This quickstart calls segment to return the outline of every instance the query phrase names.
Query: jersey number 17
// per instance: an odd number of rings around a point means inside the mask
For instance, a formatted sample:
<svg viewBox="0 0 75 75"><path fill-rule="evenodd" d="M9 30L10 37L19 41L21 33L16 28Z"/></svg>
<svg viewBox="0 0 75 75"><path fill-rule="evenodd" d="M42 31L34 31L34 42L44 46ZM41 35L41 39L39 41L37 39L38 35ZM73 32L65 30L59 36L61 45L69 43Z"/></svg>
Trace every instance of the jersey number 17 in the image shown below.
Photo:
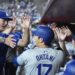
<svg viewBox="0 0 75 75"><path fill-rule="evenodd" d="M41 75L41 69L44 68L48 68L48 69L44 75L49 75L50 70L51 72L52 66L51 64L40 64L36 67L38 68L38 75Z"/></svg>

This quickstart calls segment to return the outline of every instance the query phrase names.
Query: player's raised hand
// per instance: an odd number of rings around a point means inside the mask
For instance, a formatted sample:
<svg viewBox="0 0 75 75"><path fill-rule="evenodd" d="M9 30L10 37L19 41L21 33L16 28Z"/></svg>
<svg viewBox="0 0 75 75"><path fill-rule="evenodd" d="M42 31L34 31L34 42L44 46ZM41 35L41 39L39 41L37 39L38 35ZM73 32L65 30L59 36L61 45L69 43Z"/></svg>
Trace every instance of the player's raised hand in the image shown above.
<svg viewBox="0 0 75 75"><path fill-rule="evenodd" d="M63 32L61 28L56 28L55 31L57 35L59 41L64 41L66 39L67 35L67 33Z"/></svg>
<svg viewBox="0 0 75 75"><path fill-rule="evenodd" d="M21 23L22 28L29 28L30 26L30 18L31 20L30 16L24 16L22 19L22 25Z"/></svg>
<svg viewBox="0 0 75 75"><path fill-rule="evenodd" d="M62 30L63 32L67 34L67 36L71 36L72 34L71 30L66 26L65 28L63 25Z"/></svg>

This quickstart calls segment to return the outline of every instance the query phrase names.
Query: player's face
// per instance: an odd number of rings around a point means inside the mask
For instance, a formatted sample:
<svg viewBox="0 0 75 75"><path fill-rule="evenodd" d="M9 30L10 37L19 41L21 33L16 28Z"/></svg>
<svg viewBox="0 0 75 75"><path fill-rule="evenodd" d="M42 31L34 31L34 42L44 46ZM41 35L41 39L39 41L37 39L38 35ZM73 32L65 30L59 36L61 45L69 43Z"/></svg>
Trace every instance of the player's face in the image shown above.
<svg viewBox="0 0 75 75"><path fill-rule="evenodd" d="M37 47L43 47L44 44L42 39L37 36L34 36L33 39L36 44Z"/></svg>
<svg viewBox="0 0 75 75"><path fill-rule="evenodd" d="M0 31L4 31L7 25L7 21L3 20L5 19L0 19Z"/></svg>

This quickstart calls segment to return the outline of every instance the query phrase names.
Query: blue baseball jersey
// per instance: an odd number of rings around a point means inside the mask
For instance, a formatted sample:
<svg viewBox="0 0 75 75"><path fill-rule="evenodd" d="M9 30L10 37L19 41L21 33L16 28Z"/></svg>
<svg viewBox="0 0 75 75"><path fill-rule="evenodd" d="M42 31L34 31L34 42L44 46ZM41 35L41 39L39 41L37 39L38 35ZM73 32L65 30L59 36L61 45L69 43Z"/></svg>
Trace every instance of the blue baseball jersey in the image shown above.
<svg viewBox="0 0 75 75"><path fill-rule="evenodd" d="M74 67L73 66L70 67L70 66L67 67L67 65L69 65L70 63L73 62L74 60L71 59L70 61L67 62L65 65L63 69L63 71L56 74L56 75L68 75L69 72L69 75L74 75L75 73L73 74L71 72L75 72L75 71L73 71L74 70ZM68 72L65 74L65 71ZM69 68L67 69L67 68ZM72 67L73 67L73 68ZM71 69L70 69L71 68ZM66 70L67 70L67 71Z"/></svg>
<svg viewBox="0 0 75 75"><path fill-rule="evenodd" d="M16 60L18 65L24 66L24 71L25 75L55 75L55 74L58 70L63 60L63 56L64 56L62 51L51 49L53 48L41 48L35 47L37 48L27 50L23 52L20 56L18 56Z"/></svg>
<svg viewBox="0 0 75 75"><path fill-rule="evenodd" d="M4 43L0 42L0 75L1 75L1 73L3 69L4 64L6 60L6 56L8 49L9 46L5 45ZM16 39L18 43L18 41L21 37L21 33L19 32L15 32L17 33L13 33L15 34L14 39L15 37L15 41ZM0 33L0 37L5 38L6 38L10 35L12 34L8 34Z"/></svg>

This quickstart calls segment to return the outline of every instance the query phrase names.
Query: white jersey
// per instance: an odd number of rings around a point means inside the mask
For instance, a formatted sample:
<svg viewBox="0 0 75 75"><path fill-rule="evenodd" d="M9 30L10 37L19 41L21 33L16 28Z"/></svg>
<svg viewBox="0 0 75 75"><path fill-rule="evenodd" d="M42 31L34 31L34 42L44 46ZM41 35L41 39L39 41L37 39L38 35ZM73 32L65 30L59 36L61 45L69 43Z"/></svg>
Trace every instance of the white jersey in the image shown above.
<svg viewBox="0 0 75 75"><path fill-rule="evenodd" d="M17 59L17 63L20 65L24 65L24 67L25 75L55 75L55 74L58 70L60 65L63 60L63 52L58 50L55 50L51 48L33 48L35 49L31 49L23 52Z"/></svg>

